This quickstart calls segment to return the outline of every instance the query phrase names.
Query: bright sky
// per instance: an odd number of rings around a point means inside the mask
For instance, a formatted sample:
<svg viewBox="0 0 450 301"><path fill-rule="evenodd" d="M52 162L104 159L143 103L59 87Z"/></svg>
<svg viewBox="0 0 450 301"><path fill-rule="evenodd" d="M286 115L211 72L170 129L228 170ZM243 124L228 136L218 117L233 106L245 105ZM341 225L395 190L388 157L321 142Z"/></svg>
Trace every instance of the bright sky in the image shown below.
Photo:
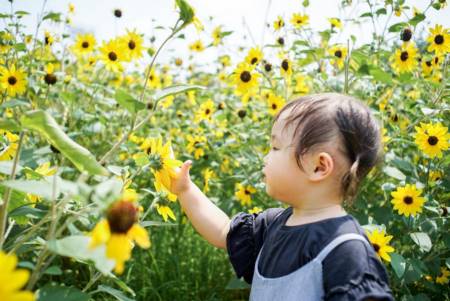
<svg viewBox="0 0 450 301"><path fill-rule="evenodd" d="M234 34L225 38L225 48L220 50L212 48L194 56L195 61L208 63L219 54L227 53L241 58L246 54L236 52L239 44L248 47L265 43L272 44L278 35L274 35L271 28L263 29L267 11L267 20L271 25L278 15L282 15L287 23L294 12L306 12L310 17L310 23L313 30L321 30L329 27L327 17L354 18L369 10L366 1L353 0L357 5L350 10L340 11L337 4L342 0L310 0L311 4L305 11L301 4L303 0L202 0L187 0L195 9L198 16L205 26L207 32L197 33L192 24L185 32L187 39L173 41L169 43L165 53L160 57L160 61L165 62L173 55L184 58L189 56L188 44L200 37L207 45L211 40L211 30L218 25L223 25L223 31L233 30ZM167 27L175 23L177 15L174 9L174 0L48 0L45 7L45 11L67 12L68 4L72 2L75 6L75 13L73 17L72 34L79 32L93 32L98 40L108 39L125 32L126 28L131 29L135 28L148 37L155 35L160 40L167 35L167 31L154 29L159 25ZM43 0L13 0L14 10L26 10L32 14L23 18L29 33L34 33L38 15L42 9ZM332 43L346 43L350 32L358 38L358 43L369 42L372 36L366 32L372 32L372 24L369 18L362 18L360 26L347 26L341 35L337 36ZM418 33L430 25L440 24L450 28L449 5L443 10L437 11L431 7L427 12L427 20L418 26ZM423 9L428 5L429 0L406 0L408 5ZM10 12L9 1L2 0L0 6L0 12ZM57 31L62 28L51 28L51 23L45 22L40 33L41 37L44 30ZM113 16L114 8L120 8L124 14L119 20ZM398 17L392 16L391 23L406 21L405 17ZM385 18L381 18L377 30L381 32L384 25ZM412 11L406 11L410 17ZM249 36L250 31L254 41ZM244 34L248 40L243 40ZM6 24L0 23L2 27ZM147 39L146 44L150 45Z"/></svg>

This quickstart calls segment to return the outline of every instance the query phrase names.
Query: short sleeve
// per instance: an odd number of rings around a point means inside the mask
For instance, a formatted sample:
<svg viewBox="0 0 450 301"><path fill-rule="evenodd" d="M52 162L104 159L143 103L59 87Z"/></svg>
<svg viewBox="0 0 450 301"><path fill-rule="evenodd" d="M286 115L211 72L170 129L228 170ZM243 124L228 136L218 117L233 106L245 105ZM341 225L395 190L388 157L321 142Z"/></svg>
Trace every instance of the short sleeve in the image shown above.
<svg viewBox="0 0 450 301"><path fill-rule="evenodd" d="M351 240L343 243L335 248L323 261L323 273L325 296L325 301L363 301L367 300L388 301L394 301L388 278L387 272L382 262L376 256L375 251L361 241L355 240Z"/></svg>
<svg viewBox="0 0 450 301"><path fill-rule="evenodd" d="M243 277L246 282L250 284L252 280L256 259L264 241L265 235L265 231L270 223L285 209L282 208L270 208L261 212L252 214L244 212L241 212L232 217L228 234L226 240L228 256L238 278Z"/></svg>

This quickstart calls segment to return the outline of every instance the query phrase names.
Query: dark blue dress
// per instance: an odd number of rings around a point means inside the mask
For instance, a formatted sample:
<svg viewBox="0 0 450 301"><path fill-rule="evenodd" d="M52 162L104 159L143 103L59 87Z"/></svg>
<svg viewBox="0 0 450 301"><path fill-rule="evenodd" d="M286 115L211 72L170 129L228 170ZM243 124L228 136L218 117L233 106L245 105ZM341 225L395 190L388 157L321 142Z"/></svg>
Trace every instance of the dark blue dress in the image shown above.
<svg viewBox="0 0 450 301"><path fill-rule="evenodd" d="M254 271L256 258L265 239L267 226L272 223L282 223L271 229L277 229L277 233L270 233L271 237L275 237L270 245L265 246L260 256L259 267L260 274L267 278L284 276L298 269L316 257L320 250L338 236L347 233L356 233L366 237L364 230L353 216L348 215L295 226L285 226L286 221L292 213L292 207L285 208L271 208L256 214L251 214L243 212L236 214L232 219L230 230L227 236L227 249L230 260L238 278L243 277L247 283L251 283ZM389 284L386 268L377 256L374 249L366 246L362 241L352 240L343 243L334 249L323 261L323 280L325 295L325 300L362 300L369 299L390 301L394 300Z"/></svg>

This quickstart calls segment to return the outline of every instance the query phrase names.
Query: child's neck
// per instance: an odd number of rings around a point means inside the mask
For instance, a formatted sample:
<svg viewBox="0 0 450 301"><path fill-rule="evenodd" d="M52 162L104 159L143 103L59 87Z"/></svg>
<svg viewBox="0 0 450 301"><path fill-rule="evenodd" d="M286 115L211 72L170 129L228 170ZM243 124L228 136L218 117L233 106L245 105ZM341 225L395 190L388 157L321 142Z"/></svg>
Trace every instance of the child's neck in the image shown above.
<svg viewBox="0 0 450 301"><path fill-rule="evenodd" d="M348 214L340 204L328 204L320 207L292 206L293 211L286 222L286 226L291 226L305 224L314 222L329 218L340 217Z"/></svg>

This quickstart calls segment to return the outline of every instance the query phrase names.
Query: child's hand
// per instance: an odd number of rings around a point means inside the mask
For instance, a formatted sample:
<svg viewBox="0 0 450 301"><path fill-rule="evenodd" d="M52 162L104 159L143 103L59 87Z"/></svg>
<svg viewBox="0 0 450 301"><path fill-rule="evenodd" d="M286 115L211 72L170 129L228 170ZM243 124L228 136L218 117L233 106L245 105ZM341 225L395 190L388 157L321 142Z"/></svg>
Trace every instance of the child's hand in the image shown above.
<svg viewBox="0 0 450 301"><path fill-rule="evenodd" d="M178 195L186 191L190 188L193 183L191 181L189 173L189 170L192 164L192 160L186 160L180 168L175 169L177 175L176 178L172 178L171 185L171 192L177 195Z"/></svg>

